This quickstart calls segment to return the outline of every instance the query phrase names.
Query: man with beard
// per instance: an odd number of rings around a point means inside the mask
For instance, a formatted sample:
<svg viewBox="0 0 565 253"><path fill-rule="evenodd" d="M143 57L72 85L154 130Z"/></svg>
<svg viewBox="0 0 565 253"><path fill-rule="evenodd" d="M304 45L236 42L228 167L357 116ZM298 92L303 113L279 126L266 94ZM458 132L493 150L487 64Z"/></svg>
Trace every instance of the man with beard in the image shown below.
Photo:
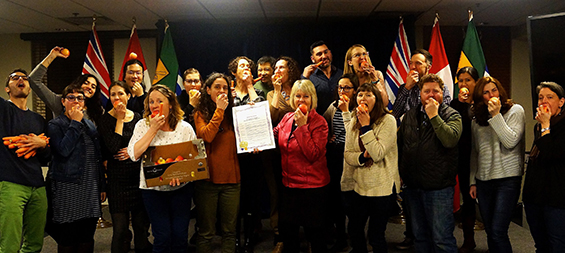
<svg viewBox="0 0 565 253"><path fill-rule="evenodd" d="M46 162L50 155L46 140L38 136L46 131L46 122L42 116L30 110L27 106L27 98L31 91L26 70L16 69L8 77L5 90L9 95L10 100L0 99L0 135L6 144L18 146L10 150L8 145L0 149L0 158L2 162L0 166L0 220L0 252L19 252L21 246L21 252L40 252L42 248L44 231L47 217L47 198L40 161ZM20 139L11 139L6 137L16 137ZM19 150L27 149L20 154ZM38 153L32 157L32 152Z"/></svg>
<svg viewBox="0 0 565 253"><path fill-rule="evenodd" d="M332 65L333 56L330 50L324 41L316 41L310 47L311 59L313 64L305 67L301 78L310 80L314 84L318 98L318 104L316 110L318 114L323 115L330 104L336 99L337 93L337 86L339 79L343 74L343 70L339 69Z"/></svg>

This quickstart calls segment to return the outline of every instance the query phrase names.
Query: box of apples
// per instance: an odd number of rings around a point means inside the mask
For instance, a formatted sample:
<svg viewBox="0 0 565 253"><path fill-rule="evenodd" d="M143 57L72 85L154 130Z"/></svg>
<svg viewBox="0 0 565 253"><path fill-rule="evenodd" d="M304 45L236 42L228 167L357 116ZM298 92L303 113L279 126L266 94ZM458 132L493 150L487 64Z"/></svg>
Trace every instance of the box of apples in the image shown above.
<svg viewBox="0 0 565 253"><path fill-rule="evenodd" d="M172 179L178 178L180 182L190 182L209 178L209 172L207 167L205 145L202 139L197 139L190 142L186 142L175 144L160 146L152 146L147 149L143 156L143 169L146 182L148 187L164 185L168 185Z"/></svg>

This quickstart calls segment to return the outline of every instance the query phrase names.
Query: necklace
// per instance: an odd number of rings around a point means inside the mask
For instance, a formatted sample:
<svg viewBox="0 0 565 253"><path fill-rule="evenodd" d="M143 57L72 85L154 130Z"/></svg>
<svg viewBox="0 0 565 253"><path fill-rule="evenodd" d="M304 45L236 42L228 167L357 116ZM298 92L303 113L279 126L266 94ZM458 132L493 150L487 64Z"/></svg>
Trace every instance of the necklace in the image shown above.
<svg viewBox="0 0 565 253"><path fill-rule="evenodd" d="M282 95L284 100L287 101L291 98L290 97L283 89L281 92L281 96Z"/></svg>

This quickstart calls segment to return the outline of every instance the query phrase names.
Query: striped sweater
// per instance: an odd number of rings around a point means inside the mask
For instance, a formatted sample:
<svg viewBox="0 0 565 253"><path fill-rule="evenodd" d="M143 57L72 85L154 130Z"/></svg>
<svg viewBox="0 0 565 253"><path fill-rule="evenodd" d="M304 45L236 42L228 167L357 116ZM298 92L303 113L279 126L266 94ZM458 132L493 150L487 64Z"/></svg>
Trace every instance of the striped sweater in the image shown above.
<svg viewBox="0 0 565 253"><path fill-rule="evenodd" d="M515 103L504 115L499 114L488 120L490 126L480 126L474 120L471 127L472 131L471 167L470 184L474 185L477 179L483 181L518 176L523 175L525 144L524 132L525 126L525 116L523 107Z"/></svg>

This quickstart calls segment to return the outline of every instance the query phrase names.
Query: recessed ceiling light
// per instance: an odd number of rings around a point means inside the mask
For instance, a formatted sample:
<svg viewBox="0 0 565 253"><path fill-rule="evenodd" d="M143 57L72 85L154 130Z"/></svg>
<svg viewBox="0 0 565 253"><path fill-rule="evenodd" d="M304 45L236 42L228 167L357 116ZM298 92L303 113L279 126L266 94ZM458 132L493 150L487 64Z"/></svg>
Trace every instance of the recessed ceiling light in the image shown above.
<svg viewBox="0 0 565 253"><path fill-rule="evenodd" d="M69 30L66 28L56 28L55 31L60 31L58 32L67 31Z"/></svg>

